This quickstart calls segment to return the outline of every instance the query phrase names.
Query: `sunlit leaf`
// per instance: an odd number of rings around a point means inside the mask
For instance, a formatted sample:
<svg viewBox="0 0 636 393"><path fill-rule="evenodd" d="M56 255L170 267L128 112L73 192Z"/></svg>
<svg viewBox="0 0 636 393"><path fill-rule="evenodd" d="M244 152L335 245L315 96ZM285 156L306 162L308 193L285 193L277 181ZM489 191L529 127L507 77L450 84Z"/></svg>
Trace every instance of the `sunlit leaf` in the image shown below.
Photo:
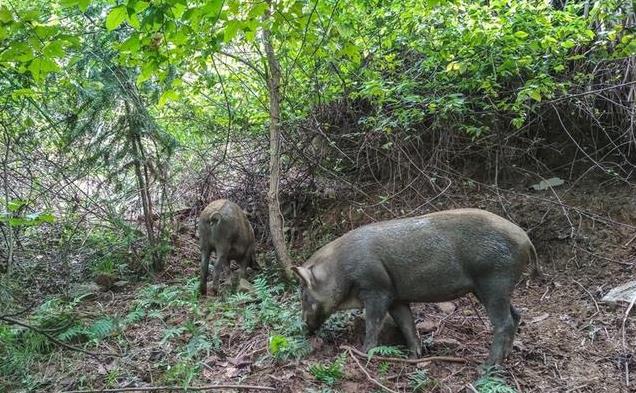
<svg viewBox="0 0 636 393"><path fill-rule="evenodd" d="M31 73L34 79L39 82L46 78L49 73L59 71L59 66L52 60L48 58L44 57L40 57L32 60L27 68Z"/></svg>
<svg viewBox="0 0 636 393"><path fill-rule="evenodd" d="M124 21L128 19L128 12L126 6L120 5L121 6L114 7L109 13L106 18L105 24L107 31L111 31L121 25Z"/></svg>

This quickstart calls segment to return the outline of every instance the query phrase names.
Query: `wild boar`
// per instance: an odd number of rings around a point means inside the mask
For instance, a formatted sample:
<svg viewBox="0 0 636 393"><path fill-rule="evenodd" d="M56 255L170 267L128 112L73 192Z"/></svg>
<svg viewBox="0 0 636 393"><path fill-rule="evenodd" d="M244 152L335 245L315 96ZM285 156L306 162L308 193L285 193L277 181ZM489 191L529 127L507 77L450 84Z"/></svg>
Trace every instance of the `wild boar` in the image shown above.
<svg viewBox="0 0 636 393"><path fill-rule="evenodd" d="M421 346L409 304L413 302L445 302L473 292L485 308L493 327L494 337L486 365L500 364L510 351L521 316L511 304L511 294L526 265L537 258L535 248L525 232L516 225L492 213L477 209L458 209L438 212L417 217L398 219L374 223L353 230L321 248L302 266L293 269L301 284L303 318L310 335L336 310L363 307L365 311L365 327L364 352L376 346L381 325L388 311L402 332L413 357L421 357Z"/></svg>
<svg viewBox="0 0 636 393"><path fill-rule="evenodd" d="M237 204L224 199L220 199L210 203L202 212L199 219L200 249L201 253L200 278L200 292L204 297L207 293L207 280L210 255L214 250L217 258L212 276L212 286L215 291L218 287L220 275L229 267L231 259L237 261L239 268L239 277L244 277L248 266L255 268L259 267L255 260L255 238L253 230L245 214Z"/></svg>

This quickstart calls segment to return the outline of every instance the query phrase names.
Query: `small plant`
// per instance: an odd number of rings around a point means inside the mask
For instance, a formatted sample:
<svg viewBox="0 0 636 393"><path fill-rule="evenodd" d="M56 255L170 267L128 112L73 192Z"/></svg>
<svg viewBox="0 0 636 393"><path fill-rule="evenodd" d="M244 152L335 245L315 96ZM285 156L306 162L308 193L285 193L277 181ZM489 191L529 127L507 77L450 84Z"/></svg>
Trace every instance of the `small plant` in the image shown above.
<svg viewBox="0 0 636 393"><path fill-rule="evenodd" d="M386 361L382 361L378 366L378 373L381 375L386 375L390 371L391 365L390 363Z"/></svg>
<svg viewBox="0 0 636 393"><path fill-rule="evenodd" d="M303 337L288 337L280 335L275 335L270 338L268 347L270 353L276 360L299 359L307 355L312 351L308 341Z"/></svg>
<svg viewBox="0 0 636 393"><path fill-rule="evenodd" d="M344 366L346 358L346 354L342 352L333 362L325 364L322 363L311 365L308 370L317 380L328 385L333 385L339 381L344 375Z"/></svg>
<svg viewBox="0 0 636 393"><path fill-rule="evenodd" d="M116 368L113 368L106 373L105 380L106 386L111 387L115 387L117 384L120 377L120 370Z"/></svg>
<svg viewBox="0 0 636 393"><path fill-rule="evenodd" d="M413 392L420 392L429 391L433 389L437 386L437 381L431 378L428 374L426 370L417 370L409 376L409 385Z"/></svg>
<svg viewBox="0 0 636 393"><path fill-rule="evenodd" d="M496 370L490 369L485 372L483 376L476 381L474 386L477 391L481 393L518 393L515 389L509 386L503 378L499 376Z"/></svg>
<svg viewBox="0 0 636 393"><path fill-rule="evenodd" d="M189 385L193 379L197 376L200 370L200 366L196 364L189 360L181 360L171 366L169 366L163 376L164 383L171 384L182 385L184 388Z"/></svg>

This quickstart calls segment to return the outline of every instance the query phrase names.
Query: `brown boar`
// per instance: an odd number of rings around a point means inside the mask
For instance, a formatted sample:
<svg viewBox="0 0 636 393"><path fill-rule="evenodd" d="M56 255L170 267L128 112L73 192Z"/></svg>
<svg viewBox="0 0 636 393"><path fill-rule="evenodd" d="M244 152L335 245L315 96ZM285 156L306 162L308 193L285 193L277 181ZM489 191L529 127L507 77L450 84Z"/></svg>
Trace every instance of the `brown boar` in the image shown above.
<svg viewBox="0 0 636 393"><path fill-rule="evenodd" d="M212 275L212 282L213 290L217 291L220 276L229 266L231 260L235 260L239 267L239 277L244 278L247 267L258 268L255 258L255 238L253 230L245 214L237 204L221 198L209 204L202 212L199 219L200 250L201 254L200 277L200 292L204 297L207 293L207 280L210 255L213 250L216 254L216 261Z"/></svg>
<svg viewBox="0 0 636 393"><path fill-rule="evenodd" d="M361 307L365 309L365 330L364 351L377 345L378 334L387 311L395 321L404 335L412 356L420 357L421 346L409 304L413 302L445 302L473 292L485 308L493 327L494 336L487 364L500 364L512 348L513 341L520 319L520 314L511 304L511 294L525 267L532 260L536 261L536 253L533 245L524 231L516 225L494 214L479 209L460 209L438 212L417 217L378 222L352 230L318 250L303 266L293 269L301 281L303 318L310 333L316 330L330 314L339 309Z"/></svg>

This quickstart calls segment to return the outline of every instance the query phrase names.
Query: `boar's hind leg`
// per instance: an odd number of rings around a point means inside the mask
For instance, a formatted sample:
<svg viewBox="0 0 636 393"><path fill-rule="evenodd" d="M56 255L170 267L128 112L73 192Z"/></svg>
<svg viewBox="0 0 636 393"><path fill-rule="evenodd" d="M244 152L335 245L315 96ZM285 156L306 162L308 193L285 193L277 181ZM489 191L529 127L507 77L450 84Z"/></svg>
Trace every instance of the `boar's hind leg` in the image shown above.
<svg viewBox="0 0 636 393"><path fill-rule="evenodd" d="M511 349L513 340L517 325L511 312L509 295L503 296L492 295L485 297L480 295L493 327L493 341L491 345L489 357L486 362L488 366L497 364L501 364L504 358Z"/></svg>
<svg viewBox="0 0 636 393"><path fill-rule="evenodd" d="M229 266L230 261L229 260L224 252L219 252L217 249L217 260L215 264L213 273L212 274L212 286L214 290L218 292L220 276Z"/></svg>
<svg viewBox="0 0 636 393"><path fill-rule="evenodd" d="M394 303L389 310L390 314L399 327L405 339L410 352L411 357L419 358L421 355L421 344L417 332L411 310L408 304L398 303Z"/></svg>
<svg viewBox="0 0 636 393"><path fill-rule="evenodd" d="M384 294L376 292L372 293L364 291L361 291L359 296L363 303L365 311L365 335L363 351L366 352L376 346L377 346L378 338L382 325L384 319L391 303L390 297Z"/></svg>
<svg viewBox="0 0 636 393"><path fill-rule="evenodd" d="M201 249L200 277L200 285L199 289L201 295L205 296L207 293L207 281L210 255L211 251L209 247L202 246Z"/></svg>

